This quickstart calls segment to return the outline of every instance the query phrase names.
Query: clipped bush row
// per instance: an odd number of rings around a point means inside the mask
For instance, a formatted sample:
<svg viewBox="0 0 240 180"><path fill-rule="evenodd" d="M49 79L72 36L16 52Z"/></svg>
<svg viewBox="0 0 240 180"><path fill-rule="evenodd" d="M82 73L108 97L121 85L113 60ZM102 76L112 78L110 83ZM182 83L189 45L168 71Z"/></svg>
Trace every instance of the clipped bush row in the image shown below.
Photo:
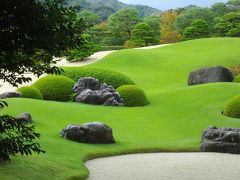
<svg viewBox="0 0 240 180"><path fill-rule="evenodd" d="M147 97L143 90L134 85L125 85L118 88L117 91L120 95L124 102L124 105L129 107L140 106L144 106L148 104L149 104Z"/></svg>
<svg viewBox="0 0 240 180"><path fill-rule="evenodd" d="M134 82L129 78L121 73L106 69L95 68L81 67L64 67L64 72L60 75L70 78L76 82L81 78L86 77L90 77L98 79L100 82L105 83L112 86L116 89L117 88L124 85L134 85Z"/></svg>
<svg viewBox="0 0 240 180"><path fill-rule="evenodd" d="M42 94L44 100L62 101L63 102L69 101L70 98L73 93L73 91L72 89L75 83L72 79L69 78L64 76L54 75L48 75L48 76L41 78L34 83L33 86L34 87L38 89Z"/></svg>

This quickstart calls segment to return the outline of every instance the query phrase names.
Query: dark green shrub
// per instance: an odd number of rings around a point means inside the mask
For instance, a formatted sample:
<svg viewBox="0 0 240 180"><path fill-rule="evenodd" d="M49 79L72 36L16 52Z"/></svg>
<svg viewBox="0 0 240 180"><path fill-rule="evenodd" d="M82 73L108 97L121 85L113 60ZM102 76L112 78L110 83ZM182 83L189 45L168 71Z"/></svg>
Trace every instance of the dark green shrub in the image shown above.
<svg viewBox="0 0 240 180"><path fill-rule="evenodd" d="M68 77L72 79L77 82L80 78L87 77L91 77L95 78L99 80L103 83L113 86L115 89L123 85L130 85L134 84L134 82L126 76L122 74L121 73L106 69L95 68L77 67L63 67L64 71L61 75Z"/></svg>
<svg viewBox="0 0 240 180"><path fill-rule="evenodd" d="M125 47L123 46L101 46L100 49L100 51L105 51L114 50L118 50L125 49Z"/></svg>
<svg viewBox="0 0 240 180"><path fill-rule="evenodd" d="M144 106L148 104L149 104L147 97L143 90L134 85L125 85L118 88L117 91L120 95L122 98L124 102L124 105L129 107L138 106Z"/></svg>
<svg viewBox="0 0 240 180"><path fill-rule="evenodd" d="M237 96L229 100L226 105L223 112L224 115L227 116L235 118L240 118L240 95L238 96Z"/></svg>
<svg viewBox="0 0 240 180"><path fill-rule="evenodd" d="M233 82L240 83L240 75L238 75L234 78Z"/></svg>
<svg viewBox="0 0 240 180"><path fill-rule="evenodd" d="M16 90L16 91L21 93L23 95L20 95L24 98L39 99L43 99L43 97L41 93L37 88L30 86L24 86L26 87L21 87Z"/></svg>
<svg viewBox="0 0 240 180"><path fill-rule="evenodd" d="M68 101L73 93L73 91L72 89L75 83L73 80L67 77L63 76L52 75L48 75L48 76L41 78L34 83L33 86L37 88L42 94L42 95L45 100L64 101L62 102Z"/></svg>

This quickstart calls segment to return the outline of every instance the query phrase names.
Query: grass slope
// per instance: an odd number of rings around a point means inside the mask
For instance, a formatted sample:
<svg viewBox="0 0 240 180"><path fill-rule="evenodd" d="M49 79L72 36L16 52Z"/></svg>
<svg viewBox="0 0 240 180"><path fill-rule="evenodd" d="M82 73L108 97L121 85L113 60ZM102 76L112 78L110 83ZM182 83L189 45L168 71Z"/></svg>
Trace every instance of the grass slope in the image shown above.
<svg viewBox="0 0 240 180"><path fill-rule="evenodd" d="M65 103L26 99L8 99L9 107L5 112L15 115L25 112L30 112L34 119L34 123L41 134L40 142L43 148L48 153L40 155L36 155L29 157L14 157L11 163L0 164L0 179L83 179L87 177L88 172L83 163L86 160L95 157L110 155L139 152L174 151L198 151L199 149L201 134L202 130L210 125L240 127L240 120L227 117L221 115L225 102L230 98L236 95L240 94L240 84L236 83L215 83L189 87L187 85L187 80L189 72L198 68L219 65L225 66L238 64L240 59L239 49L240 45L240 38L217 38L215 39L203 39L184 42L156 49L146 50L121 50L106 57L101 61L92 65L94 67L107 68L121 72L129 76L140 88L144 89L150 101L150 105L143 107L130 108L124 107L107 107L70 103ZM90 145L77 143L65 140L59 137L59 133L67 124L91 122L92 121L98 121L106 123L112 127L117 144L111 145Z"/></svg>

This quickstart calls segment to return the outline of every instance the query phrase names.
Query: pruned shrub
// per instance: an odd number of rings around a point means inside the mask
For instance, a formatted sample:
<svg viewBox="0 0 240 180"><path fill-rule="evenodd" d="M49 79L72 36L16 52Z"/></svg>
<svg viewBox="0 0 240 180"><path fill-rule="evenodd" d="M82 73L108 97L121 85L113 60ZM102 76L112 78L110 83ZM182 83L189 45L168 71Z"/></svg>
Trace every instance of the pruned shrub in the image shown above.
<svg viewBox="0 0 240 180"><path fill-rule="evenodd" d="M45 100L64 101L62 102L69 101L72 94L73 94L73 90L72 89L75 83L73 80L67 77L63 76L52 75L48 75L48 76L41 78L34 83L33 86L35 87L41 92L44 99Z"/></svg>
<svg viewBox="0 0 240 180"><path fill-rule="evenodd" d="M240 75L238 75L234 78L233 82L240 83Z"/></svg>
<svg viewBox="0 0 240 180"><path fill-rule="evenodd" d="M121 74L121 73L106 69L95 68L83 67L63 67L64 71L61 75L65 76L72 79L76 82L81 78L86 77L90 77L98 79L100 82L105 83L112 86L116 89L117 88L123 85L133 85L134 83L132 80L125 75Z"/></svg>
<svg viewBox="0 0 240 180"><path fill-rule="evenodd" d="M149 104L147 97L143 90L134 85L125 85L118 88L117 91L120 95L124 102L124 105L129 107L140 106L144 106L148 104Z"/></svg>
<svg viewBox="0 0 240 180"><path fill-rule="evenodd" d="M21 93L21 97L26 98L37 99L41 99L42 101L43 97L41 93L37 88L30 86L23 86L25 87L21 87L16 90L16 91Z"/></svg>
<svg viewBox="0 0 240 180"><path fill-rule="evenodd" d="M224 109L223 113L226 117L227 116L235 118L240 118L240 95L235 97L234 97L228 101Z"/></svg>

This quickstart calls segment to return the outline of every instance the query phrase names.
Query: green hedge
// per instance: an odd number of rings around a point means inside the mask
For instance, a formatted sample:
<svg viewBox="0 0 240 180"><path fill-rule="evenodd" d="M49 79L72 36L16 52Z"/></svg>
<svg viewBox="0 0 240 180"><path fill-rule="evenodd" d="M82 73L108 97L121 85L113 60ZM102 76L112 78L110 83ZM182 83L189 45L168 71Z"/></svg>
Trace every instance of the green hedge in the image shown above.
<svg viewBox="0 0 240 180"><path fill-rule="evenodd" d="M140 106L144 106L148 104L149 104L147 97L143 90L134 85L125 85L118 88L117 91L120 95L124 102L124 105L129 107Z"/></svg>
<svg viewBox="0 0 240 180"><path fill-rule="evenodd" d="M117 88L123 85L131 85L135 83L129 78L121 73L106 69L95 68L83 67L63 67L64 71L61 75L65 76L72 79L76 82L81 78L86 77L91 77L100 80L100 82L105 83L112 86L116 89Z"/></svg>
<svg viewBox="0 0 240 180"><path fill-rule="evenodd" d="M227 116L235 118L240 118L240 95L235 97L234 97L228 101L224 109L223 113L226 117Z"/></svg>
<svg viewBox="0 0 240 180"><path fill-rule="evenodd" d="M66 102L64 101L69 101L72 94L73 94L73 90L72 89L75 83L73 80L64 76L50 75L47 76L42 78L41 78L34 83L33 86L37 88L42 94L44 99L47 100L61 101Z"/></svg>
<svg viewBox="0 0 240 180"><path fill-rule="evenodd" d="M16 90L16 91L21 93L21 97L26 98L37 99L41 99L42 101L43 97L41 93L37 88L30 86L23 86L25 87L21 87Z"/></svg>
<svg viewBox="0 0 240 180"><path fill-rule="evenodd" d="M123 46L101 46L99 50L100 51L105 51L114 50L118 50L125 49L125 47Z"/></svg>

